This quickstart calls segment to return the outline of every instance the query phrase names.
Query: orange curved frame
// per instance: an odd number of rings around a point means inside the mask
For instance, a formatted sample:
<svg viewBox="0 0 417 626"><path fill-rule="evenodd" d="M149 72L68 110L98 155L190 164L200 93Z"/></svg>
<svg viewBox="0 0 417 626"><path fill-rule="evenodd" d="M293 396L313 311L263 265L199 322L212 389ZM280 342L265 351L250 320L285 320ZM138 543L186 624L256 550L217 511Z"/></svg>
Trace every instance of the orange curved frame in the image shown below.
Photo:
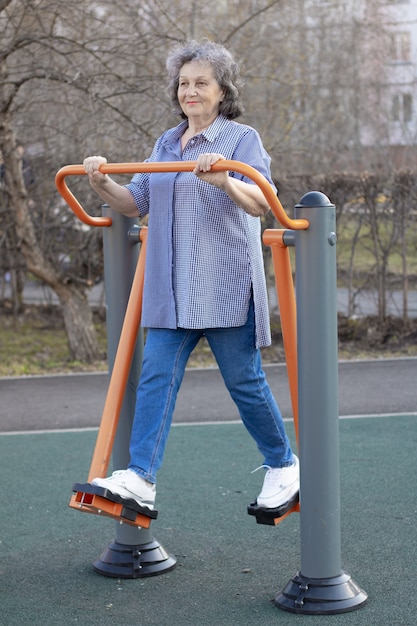
<svg viewBox="0 0 417 626"><path fill-rule="evenodd" d="M129 299L111 376L98 435L87 481L100 476L105 476L109 465L138 331L140 323L144 277L147 228L142 228L140 234L142 245ZM283 241L283 230L267 229L263 235L263 242L271 247L275 273L290 391L296 436L298 441L298 392L297 369L296 313L291 265L288 248ZM269 182L254 168L238 161L224 160L212 165L213 170L221 171L228 170L236 171L253 180L261 189L276 218L283 226L296 230L307 229L310 223L305 219L291 219L287 215ZM151 519L139 514L134 522L130 522L120 517L122 507L98 496L78 492L71 498L69 506L78 510L107 516L137 526L148 528ZM83 165L71 165L60 168L55 179L57 189L80 220L90 226L109 227L113 223L109 217L93 217L86 212L67 186L66 176L86 175ZM145 172L166 172L193 171L196 162L185 162L164 162L103 164L100 169L103 173L118 174ZM300 509L297 504L294 508L276 521L277 524L292 512Z"/></svg>
<svg viewBox="0 0 417 626"><path fill-rule="evenodd" d="M242 162L231 160L221 160L211 167L213 171L225 171L229 170L238 172L254 181L262 191L275 216L282 226L296 230L302 230L310 227L307 219L293 219L289 218L270 184L263 175L254 168ZM82 165L68 165L60 169L56 175L55 180L57 189L80 220L89 225L107 227L111 225L111 218L101 217L93 217L87 214L81 205L66 185L65 179L67 176L82 175L86 174ZM152 172L186 172L193 171L196 161L176 161L171 162L111 163L103 164L100 168L101 172L109 174L120 174Z"/></svg>

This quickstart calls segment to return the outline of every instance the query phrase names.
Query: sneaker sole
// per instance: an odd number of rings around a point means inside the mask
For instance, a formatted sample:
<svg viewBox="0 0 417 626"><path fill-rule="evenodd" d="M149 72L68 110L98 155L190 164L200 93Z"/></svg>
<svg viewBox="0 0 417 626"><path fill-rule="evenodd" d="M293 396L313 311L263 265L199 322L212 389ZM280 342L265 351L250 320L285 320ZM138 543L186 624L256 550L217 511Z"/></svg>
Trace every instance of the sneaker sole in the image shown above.
<svg viewBox="0 0 417 626"><path fill-rule="evenodd" d="M135 512L135 516L133 517L125 513L122 516L134 521L137 513L144 515L152 519L156 519L158 515L158 511L142 503L140 504L134 499L125 498L103 487L90 483L75 483L72 490L75 492L80 492L84 494L89 494L96 495L116 503L121 504L127 509Z"/></svg>
<svg viewBox="0 0 417 626"><path fill-rule="evenodd" d="M297 492L289 501L276 508L268 508L260 507L256 502L256 501L247 506L247 512L248 514L256 517L256 521L258 524L271 525L276 526L276 520L284 516L294 508L299 502L299 492Z"/></svg>

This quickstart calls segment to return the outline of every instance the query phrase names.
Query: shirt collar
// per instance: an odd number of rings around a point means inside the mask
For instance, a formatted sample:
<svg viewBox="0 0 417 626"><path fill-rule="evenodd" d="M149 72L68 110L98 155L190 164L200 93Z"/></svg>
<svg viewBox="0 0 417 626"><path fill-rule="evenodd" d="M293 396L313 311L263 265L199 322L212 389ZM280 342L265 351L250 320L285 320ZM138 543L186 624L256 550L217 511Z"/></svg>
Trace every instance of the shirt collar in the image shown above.
<svg viewBox="0 0 417 626"><path fill-rule="evenodd" d="M219 115L208 128L200 133L202 135L210 142L214 142L229 120L224 115ZM164 142L165 145L174 145L183 134L188 126L188 120L184 120L177 126L166 132Z"/></svg>

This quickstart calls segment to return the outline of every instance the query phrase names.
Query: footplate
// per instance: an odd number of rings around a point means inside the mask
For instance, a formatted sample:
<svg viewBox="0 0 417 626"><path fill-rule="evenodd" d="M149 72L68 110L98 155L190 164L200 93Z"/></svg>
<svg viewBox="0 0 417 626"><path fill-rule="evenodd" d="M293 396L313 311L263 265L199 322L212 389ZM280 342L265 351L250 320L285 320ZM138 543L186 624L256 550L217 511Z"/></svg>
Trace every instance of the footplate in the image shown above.
<svg viewBox="0 0 417 626"><path fill-rule="evenodd" d="M140 506L134 499L125 499L105 488L94 485L90 483L75 483L73 487L75 494L71 497L69 507L85 512L105 516L136 527L149 528L152 519L157 519L158 512L145 506Z"/></svg>
<svg viewBox="0 0 417 626"><path fill-rule="evenodd" d="M247 514L255 516L258 524L273 525L277 525L292 513L295 512L299 512L300 508L299 503L299 492L297 492L288 502L275 508L267 508L259 506L256 501L247 506Z"/></svg>

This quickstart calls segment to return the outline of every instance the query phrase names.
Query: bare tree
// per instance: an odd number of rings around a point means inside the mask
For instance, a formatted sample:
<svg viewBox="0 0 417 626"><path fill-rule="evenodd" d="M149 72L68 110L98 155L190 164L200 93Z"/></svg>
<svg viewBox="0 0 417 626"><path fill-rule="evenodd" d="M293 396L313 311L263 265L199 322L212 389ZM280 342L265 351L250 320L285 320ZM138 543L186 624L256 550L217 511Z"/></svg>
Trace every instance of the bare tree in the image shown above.
<svg viewBox="0 0 417 626"><path fill-rule="evenodd" d="M61 164L81 161L84 155L97 151L123 155L123 160L132 160L132 154L144 156L159 132L155 123L168 115L166 98L156 100L151 94L162 80L163 71L157 54L149 55L150 48L155 48L155 38L135 29L142 21L135 2L104 2L93 4L86 2L69 2L9 0L2 3L0 10L0 27L3 34L0 46L0 148L4 162L4 196L7 200L2 207L8 225L8 240L16 239L16 252L21 250L28 271L54 290L60 302L72 357L79 360L92 361L100 356L86 289L101 269L99 260L100 246L98 233L84 232L67 217L54 188L54 174ZM30 208L20 158L17 152L18 135L34 150L38 167L38 201L34 210ZM77 180L76 186L92 214L99 209L98 200ZM129 63L132 47L135 51L135 62ZM142 105L138 111L137 100L142 99Z"/></svg>
<svg viewBox="0 0 417 626"><path fill-rule="evenodd" d="M7 207L9 219L13 220L16 236L26 261L27 269L53 289L59 297L67 331L71 351L74 358L90 361L98 357L98 347L91 312L84 289L78 284L63 281L60 271L46 256L40 246L30 214L26 187L23 174L22 163L17 150L16 123L15 115L22 105L22 99L30 93L30 86L36 81L54 80L56 73L50 64L52 43L57 38L53 36L56 14L39 12L39 3L22 3L10 1L2 4L0 18L3 33L0 56L0 147L4 161L4 189L8 198Z"/></svg>
<svg viewBox="0 0 417 626"><path fill-rule="evenodd" d="M409 317L409 307L408 303L410 270L408 258L413 252L413 237L415 229L415 205L417 198L417 172L408 170L401 170L393 173L391 181L391 193L392 205L394 209L394 218L398 224L400 248L399 252L401 260L402 274L402 284L403 304L402 309L403 321L406 322Z"/></svg>

